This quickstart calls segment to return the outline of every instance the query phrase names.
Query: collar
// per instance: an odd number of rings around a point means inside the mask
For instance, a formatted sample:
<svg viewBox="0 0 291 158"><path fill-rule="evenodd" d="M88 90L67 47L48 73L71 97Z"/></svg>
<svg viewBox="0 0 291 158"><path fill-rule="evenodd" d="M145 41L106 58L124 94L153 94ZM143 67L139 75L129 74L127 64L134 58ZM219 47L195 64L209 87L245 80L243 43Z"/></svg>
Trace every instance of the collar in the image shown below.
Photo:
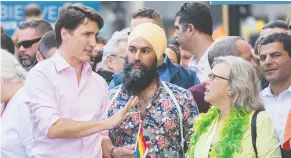
<svg viewBox="0 0 291 158"><path fill-rule="evenodd" d="M163 55L164 59L163 63L158 67L163 67L169 63L170 62L171 62L168 58L168 56L164 53Z"/></svg>
<svg viewBox="0 0 291 158"><path fill-rule="evenodd" d="M205 70L209 70L210 69L211 71L210 65L208 59L208 50L209 46L203 55L198 62L197 60L193 55L192 58L191 57L190 61L188 65L189 68L195 71L199 71L201 72Z"/></svg>
<svg viewBox="0 0 291 158"><path fill-rule="evenodd" d="M51 58L53 61L55 65L57 72L61 72L63 70L72 67L69 64L60 53L58 49L52 58ZM88 72L90 75L92 72L92 68L88 62L84 62L83 65L82 73L83 72Z"/></svg>
<svg viewBox="0 0 291 158"><path fill-rule="evenodd" d="M124 74L123 70L122 72L120 72L116 74L114 74L112 75L113 79L113 80L117 80L120 79L120 81Z"/></svg>
<svg viewBox="0 0 291 158"><path fill-rule="evenodd" d="M262 92L262 96L274 96L274 94L273 94L269 83L268 87L265 88ZM288 92L286 91L291 92L291 84L289 87L285 92Z"/></svg>
<svg viewBox="0 0 291 158"><path fill-rule="evenodd" d="M265 88L262 92L262 96L273 96L270 86L270 85L269 83L268 87Z"/></svg>
<svg viewBox="0 0 291 158"><path fill-rule="evenodd" d="M51 59L52 59L55 65L57 72L59 72L67 68L71 67L68 63L64 58L63 55L62 57L59 50L57 50Z"/></svg>
<svg viewBox="0 0 291 158"><path fill-rule="evenodd" d="M161 65L157 68L157 72L161 71L159 72L162 73L166 73L167 70L169 74L169 77L161 79L164 81L170 82L178 72L179 70L178 65L175 64L171 62L167 55L164 54L163 57L164 55L164 61L162 65Z"/></svg>

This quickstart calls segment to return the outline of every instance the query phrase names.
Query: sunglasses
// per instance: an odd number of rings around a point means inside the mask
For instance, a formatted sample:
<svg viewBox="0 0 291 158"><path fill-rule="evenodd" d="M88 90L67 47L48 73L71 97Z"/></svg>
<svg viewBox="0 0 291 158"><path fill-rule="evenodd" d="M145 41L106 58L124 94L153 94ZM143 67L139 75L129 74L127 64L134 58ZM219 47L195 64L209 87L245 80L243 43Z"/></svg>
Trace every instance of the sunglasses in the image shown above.
<svg viewBox="0 0 291 158"><path fill-rule="evenodd" d="M33 39L24 41L18 43L18 44L19 49L22 45L24 48L29 48L30 47L35 43L41 40L41 38L35 38L37 39Z"/></svg>
<svg viewBox="0 0 291 158"><path fill-rule="evenodd" d="M209 80L212 81L217 77L218 78L226 80L230 80L229 79L216 75L212 73L208 75Z"/></svg>

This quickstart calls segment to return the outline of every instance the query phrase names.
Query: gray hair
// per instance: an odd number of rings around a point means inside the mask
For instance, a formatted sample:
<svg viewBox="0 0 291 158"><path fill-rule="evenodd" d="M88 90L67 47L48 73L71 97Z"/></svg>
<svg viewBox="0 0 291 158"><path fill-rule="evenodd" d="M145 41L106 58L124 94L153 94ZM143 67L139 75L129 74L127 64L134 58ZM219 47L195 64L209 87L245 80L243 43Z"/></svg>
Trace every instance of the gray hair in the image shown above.
<svg viewBox="0 0 291 158"><path fill-rule="evenodd" d="M27 74L26 70L23 68L19 62L15 57L15 56L8 52L8 51L1 48L0 50L1 56L1 74L0 72L1 78L2 80L6 80L13 83L22 82L24 82Z"/></svg>
<svg viewBox="0 0 291 158"><path fill-rule="evenodd" d="M217 40L209 47L208 52L208 60L210 65L212 65L214 61L215 58L221 56L238 56L238 52L239 53L236 47L236 41L238 40L242 40L244 39L238 36L227 36L222 38L221 38Z"/></svg>
<svg viewBox="0 0 291 158"><path fill-rule="evenodd" d="M55 48L57 48L56 35L57 34L53 31L49 31L51 32L47 32L42 38L39 43L38 49L41 54L44 58L48 58L50 57L48 53L50 49Z"/></svg>
<svg viewBox="0 0 291 158"><path fill-rule="evenodd" d="M129 28L125 28L127 29L122 29L124 30L114 32L114 33L111 38L104 47L103 49L103 53L102 62L104 64L106 64L107 60L107 57L113 55L117 55L117 49L116 49L118 42L123 41L123 40L126 41L128 40L128 36Z"/></svg>
<svg viewBox="0 0 291 158"><path fill-rule="evenodd" d="M224 57L218 57L214 59L214 62L212 66L213 67L218 64L226 64L230 69L229 78L229 82L231 89L231 95L233 99L233 106L237 108L238 107L243 107L249 112L253 110L257 111L264 110L264 107L262 102L259 96L260 89L260 85L258 77L256 71L250 63L243 59L239 57L231 56L226 56Z"/></svg>

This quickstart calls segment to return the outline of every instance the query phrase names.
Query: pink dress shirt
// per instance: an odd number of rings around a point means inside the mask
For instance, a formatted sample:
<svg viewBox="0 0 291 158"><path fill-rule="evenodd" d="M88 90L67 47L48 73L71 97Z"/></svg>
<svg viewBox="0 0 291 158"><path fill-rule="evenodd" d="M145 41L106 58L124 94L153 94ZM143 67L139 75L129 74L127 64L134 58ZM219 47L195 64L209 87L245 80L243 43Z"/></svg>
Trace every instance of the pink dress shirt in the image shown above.
<svg viewBox="0 0 291 158"><path fill-rule="evenodd" d="M102 158L102 153L101 142L103 137L108 135L108 131L106 131L85 137L73 139L52 139L48 138L48 130L58 119L63 118L71 119L77 121L91 121L104 120L107 116L109 105L108 107L106 102L107 94L107 84L103 78L92 71L91 66L87 63L84 62L80 81L78 86L75 69L69 65L63 57L57 51L54 56L37 64L34 68L29 71L24 88L28 94L28 103L33 124L33 133L35 140L32 146L32 157L41 158Z"/></svg>

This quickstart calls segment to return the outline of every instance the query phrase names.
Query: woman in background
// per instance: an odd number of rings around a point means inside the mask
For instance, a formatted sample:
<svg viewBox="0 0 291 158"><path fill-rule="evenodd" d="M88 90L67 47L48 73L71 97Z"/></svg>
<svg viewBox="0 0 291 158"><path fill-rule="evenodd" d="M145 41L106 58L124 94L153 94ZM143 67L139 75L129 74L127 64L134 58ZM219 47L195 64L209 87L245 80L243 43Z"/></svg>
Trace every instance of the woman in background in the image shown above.
<svg viewBox="0 0 291 158"><path fill-rule="evenodd" d="M30 112L28 107L25 103L26 96L24 91L22 87L23 87L25 81L26 75L26 71L22 67L16 58L10 53L4 49L0 49L1 53L1 124L2 122L1 131L1 156L4 158L25 158L29 157L31 151L31 147L33 139L32 132L32 124L30 118Z"/></svg>
<svg viewBox="0 0 291 158"><path fill-rule="evenodd" d="M169 44L171 45L168 45L165 51L166 55L167 55L171 62L179 65L180 64L181 54L179 48L177 46L173 45Z"/></svg>
<svg viewBox="0 0 291 158"><path fill-rule="evenodd" d="M255 70L252 65L242 58L232 56L216 57L209 79L206 83L205 101L209 102L212 106L206 114L202 114L195 120L195 124L193 128L194 133L191 137L187 153L187 158L232 158L253 158L257 157L262 158L281 158L280 147L279 141L273 124L271 120L263 110L264 110L263 104L259 97L260 84ZM252 142L251 123L255 111L263 111L258 113L255 126L257 135L255 142L256 147L254 147ZM255 148L257 149L257 153L255 152Z"/></svg>

